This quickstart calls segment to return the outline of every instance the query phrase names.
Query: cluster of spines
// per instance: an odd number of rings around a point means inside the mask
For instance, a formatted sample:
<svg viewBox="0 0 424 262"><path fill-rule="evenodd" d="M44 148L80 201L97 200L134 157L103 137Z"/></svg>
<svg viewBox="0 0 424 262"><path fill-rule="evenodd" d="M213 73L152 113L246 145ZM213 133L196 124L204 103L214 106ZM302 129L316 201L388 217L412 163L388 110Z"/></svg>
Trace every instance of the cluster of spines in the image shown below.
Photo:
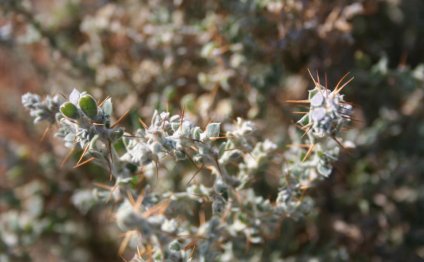
<svg viewBox="0 0 424 262"><path fill-rule="evenodd" d="M347 73L340 79L333 90L329 90L326 76L325 85L321 85L318 72L316 80L308 69L311 78L314 83L314 88L309 91L308 99L304 100L288 100L285 102L295 104L304 105L308 107L308 111L295 111L292 113L302 115L302 118L297 122L296 126L298 127L304 132L302 136L303 138L306 134L309 139L309 144L289 145L307 149L302 161L305 161L313 151L316 145L315 141L324 138L330 138L336 142L341 148L344 148L343 144L336 137L341 129L343 129L351 121L352 105L344 101L343 96L339 93L355 78L353 77L343 83L343 82L350 73ZM325 125L323 130L318 130L319 126L317 123L325 118L328 118L328 125ZM331 114L331 117L327 117L326 114Z"/></svg>

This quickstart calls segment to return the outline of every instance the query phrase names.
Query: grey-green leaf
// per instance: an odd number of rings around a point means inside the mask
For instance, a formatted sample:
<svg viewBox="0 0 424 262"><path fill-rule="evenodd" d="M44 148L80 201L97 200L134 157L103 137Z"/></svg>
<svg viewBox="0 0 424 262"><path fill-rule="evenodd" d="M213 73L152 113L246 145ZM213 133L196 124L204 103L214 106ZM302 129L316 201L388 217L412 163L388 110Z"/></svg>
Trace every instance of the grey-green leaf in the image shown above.
<svg viewBox="0 0 424 262"><path fill-rule="evenodd" d="M220 131L220 123L211 123L207 125L205 132L206 137L210 137L208 138L215 137L219 137Z"/></svg>
<svg viewBox="0 0 424 262"><path fill-rule="evenodd" d="M109 98L105 100L102 106L103 111L106 115L111 116L113 111L113 107L112 103L111 98Z"/></svg>

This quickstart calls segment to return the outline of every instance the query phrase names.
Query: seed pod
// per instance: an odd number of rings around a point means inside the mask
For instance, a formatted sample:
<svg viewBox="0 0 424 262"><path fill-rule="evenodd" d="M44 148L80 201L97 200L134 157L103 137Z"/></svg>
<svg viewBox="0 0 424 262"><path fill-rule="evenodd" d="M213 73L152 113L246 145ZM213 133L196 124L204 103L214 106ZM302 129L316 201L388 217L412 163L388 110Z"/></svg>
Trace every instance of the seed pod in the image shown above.
<svg viewBox="0 0 424 262"><path fill-rule="evenodd" d="M71 119L75 119L75 120L79 118L79 114L78 109L75 105L70 102L66 102L60 106L60 112L66 117Z"/></svg>
<svg viewBox="0 0 424 262"><path fill-rule="evenodd" d="M98 113L97 103L96 102L92 96L88 95L84 95L82 96L81 96L78 103L79 103L79 106L86 116L94 120L96 117Z"/></svg>

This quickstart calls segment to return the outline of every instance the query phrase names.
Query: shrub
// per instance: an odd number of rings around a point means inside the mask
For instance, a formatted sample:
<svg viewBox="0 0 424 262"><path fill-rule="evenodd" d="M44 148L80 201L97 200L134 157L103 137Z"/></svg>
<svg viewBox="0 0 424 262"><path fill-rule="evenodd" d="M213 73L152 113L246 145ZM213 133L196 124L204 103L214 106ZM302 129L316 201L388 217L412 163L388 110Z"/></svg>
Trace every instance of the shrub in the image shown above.
<svg viewBox="0 0 424 262"><path fill-rule="evenodd" d="M348 82L331 91L314 80L315 87L310 92L307 100L291 100L287 102L304 104L308 107L298 124L304 132L303 137L293 134L293 143L286 148L280 148L269 139L261 140L254 123L239 118L221 133L221 123L210 123L204 128L199 127L182 113L178 115L155 111L148 126L140 119L141 127L130 133L119 127L119 121L112 124L112 98L107 98L99 103L88 93L74 90L66 100L58 95L53 97L47 96L43 101L38 95L27 93L21 99L36 123L44 120L59 127L56 136L62 139L66 147L82 149L82 153L75 168L92 162L106 169L113 185L94 190L92 195L76 194L73 198L77 205L83 206L88 200L119 203L115 211L116 222L120 229L126 233L120 249L122 254L129 244L137 252L132 261L141 261L152 259L156 261L186 261L190 260L209 261L217 260L226 261L249 259L260 254L261 258L271 257L273 250L265 250L266 242L279 237L278 229L284 219L300 219L313 208L313 200L306 196L306 191L319 180L329 176L342 148L350 145L340 138L341 131L350 121L352 106L345 101L341 92ZM172 177L172 172L168 172L169 161L191 163L195 170L194 174L176 165L179 181ZM281 173L271 175L278 180L274 181L278 186L269 184L266 174L271 172L276 160L281 163ZM274 197L263 193L271 191L274 186L279 189ZM300 142L306 136L304 144ZM277 151L284 151L278 156ZM202 178L196 175L203 173Z"/></svg>

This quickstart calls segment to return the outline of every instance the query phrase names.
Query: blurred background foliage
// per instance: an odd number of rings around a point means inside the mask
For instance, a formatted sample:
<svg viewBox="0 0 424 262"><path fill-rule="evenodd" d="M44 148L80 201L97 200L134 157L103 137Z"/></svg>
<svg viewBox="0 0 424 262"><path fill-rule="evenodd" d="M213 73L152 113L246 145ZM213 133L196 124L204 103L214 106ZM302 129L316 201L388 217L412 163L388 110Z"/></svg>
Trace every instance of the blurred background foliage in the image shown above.
<svg viewBox="0 0 424 262"><path fill-rule="evenodd" d="M424 261L424 2L420 0L334 0L168 0L36 0L30 1L0 0L0 261L120 261L118 250L120 238L109 209L103 206L92 205L83 193L93 187L93 182L108 181L105 171L89 165L79 169L71 168L78 158L77 152L68 163L61 164L67 153L61 143L55 143L52 131L46 132L33 126L19 102L22 94L29 91L47 94L67 94L74 88L91 91L99 100L111 95L116 103L117 118L130 109L130 113L123 123L128 127L137 125L138 116L148 120L156 108L177 113L182 109L201 125L214 121L230 122L238 116L256 121L264 135L284 146L289 126L297 119L293 107L284 102L288 99L302 99L312 84L306 69L318 73L322 83L326 82L331 89L347 71L356 78L345 91L347 99L355 105L355 122L345 135L358 145L354 150L344 152L331 177L309 193L316 199L316 211L301 221L287 220L281 229L281 238L268 242L268 248L278 250L281 258L290 261L304 261L314 258L324 261Z"/></svg>

